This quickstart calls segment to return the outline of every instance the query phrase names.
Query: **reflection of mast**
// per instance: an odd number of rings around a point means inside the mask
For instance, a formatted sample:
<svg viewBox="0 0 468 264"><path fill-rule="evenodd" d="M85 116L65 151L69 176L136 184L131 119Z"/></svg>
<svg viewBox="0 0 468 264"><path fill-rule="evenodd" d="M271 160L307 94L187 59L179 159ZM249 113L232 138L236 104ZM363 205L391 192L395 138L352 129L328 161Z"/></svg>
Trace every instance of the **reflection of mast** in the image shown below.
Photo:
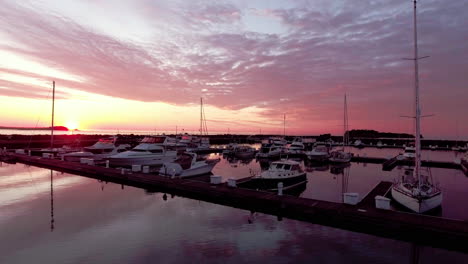
<svg viewBox="0 0 468 264"><path fill-rule="evenodd" d="M51 130L51 144L50 148L53 149L54 136L53 131L54 133L54 110L55 94L55 81L53 81L53 85L52 102L52 113Z"/></svg>
<svg viewBox="0 0 468 264"><path fill-rule="evenodd" d="M341 193L342 199L343 204L344 202L344 196L343 194L348 192L348 185L350 170L350 166L344 168L342 174L342 195Z"/></svg>
<svg viewBox="0 0 468 264"><path fill-rule="evenodd" d="M420 246L414 243L411 244L410 262L412 264L419 264L420 262Z"/></svg>
<svg viewBox="0 0 468 264"><path fill-rule="evenodd" d="M51 210L51 220L50 225L51 233L54 229L54 210L53 193L53 172L51 169L50 173L51 179L50 192Z"/></svg>

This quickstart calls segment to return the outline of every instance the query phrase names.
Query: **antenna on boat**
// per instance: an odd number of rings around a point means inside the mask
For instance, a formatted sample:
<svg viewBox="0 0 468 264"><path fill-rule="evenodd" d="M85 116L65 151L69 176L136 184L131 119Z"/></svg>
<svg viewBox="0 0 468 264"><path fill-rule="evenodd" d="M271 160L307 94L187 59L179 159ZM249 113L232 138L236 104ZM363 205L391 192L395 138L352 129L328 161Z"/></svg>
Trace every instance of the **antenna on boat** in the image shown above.
<svg viewBox="0 0 468 264"><path fill-rule="evenodd" d="M51 136L51 144L50 148L52 149L53 148L54 138L54 109L55 93L55 81L53 81L53 85L52 102L52 113Z"/></svg>

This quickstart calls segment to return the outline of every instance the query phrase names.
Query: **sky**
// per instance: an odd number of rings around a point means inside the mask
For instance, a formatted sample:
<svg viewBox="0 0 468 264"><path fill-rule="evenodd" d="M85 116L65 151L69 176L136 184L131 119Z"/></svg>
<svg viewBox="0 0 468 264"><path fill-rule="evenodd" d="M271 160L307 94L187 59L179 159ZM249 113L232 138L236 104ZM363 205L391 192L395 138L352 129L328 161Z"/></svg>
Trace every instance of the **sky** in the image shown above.
<svg viewBox="0 0 468 264"><path fill-rule="evenodd" d="M412 115L414 96L414 69L412 61L402 60L413 56L413 0L318 0L264 1L134 0L74 0L20 1L0 0L0 126L46 126L50 124L52 80L56 81L55 124L86 129L142 130L197 131L200 123L200 98L203 98L208 131L212 133L283 133L283 126L290 135L343 134L344 93L348 99L349 129L371 129L394 132L413 132L413 121L400 116ZM448 1L425 0L418 3L418 36L420 56L430 56L419 63L422 115L435 114L422 120L422 135L436 138L468 138L468 77L468 0Z"/></svg>

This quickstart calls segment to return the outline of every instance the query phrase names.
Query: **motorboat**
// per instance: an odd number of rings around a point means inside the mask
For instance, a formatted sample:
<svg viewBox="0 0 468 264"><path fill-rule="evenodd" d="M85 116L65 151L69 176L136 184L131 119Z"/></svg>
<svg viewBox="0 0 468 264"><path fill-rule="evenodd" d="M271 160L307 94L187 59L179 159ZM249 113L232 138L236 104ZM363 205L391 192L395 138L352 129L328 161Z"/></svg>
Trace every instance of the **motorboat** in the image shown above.
<svg viewBox="0 0 468 264"><path fill-rule="evenodd" d="M287 154L290 155L303 155L305 151L305 147L303 143L299 141L293 141L289 146L286 151Z"/></svg>
<svg viewBox="0 0 468 264"><path fill-rule="evenodd" d="M415 114L415 136L414 159L414 168L405 171L405 175L395 181L392 187L391 192L392 196L395 201L416 213L424 213L433 209L441 206L443 197L441 189L433 183L432 176L430 172L426 175L422 175L421 156L421 129L420 127L421 111L419 96L418 55L417 49L416 18L417 13L416 8L417 2L414 0L414 44L415 48L414 53L415 91L414 96L415 108L414 106Z"/></svg>
<svg viewBox="0 0 468 264"><path fill-rule="evenodd" d="M221 159L199 160L197 154L189 152L185 152L178 156L177 159L172 162L167 162L163 164L159 171L159 175L165 176L178 177L192 177L207 174L211 172L214 167Z"/></svg>
<svg viewBox="0 0 468 264"><path fill-rule="evenodd" d="M101 139L93 145L84 148L83 151L76 152L72 152L64 154L63 155L64 160L78 162L82 158L91 158L95 160L101 160L111 156L130 149L130 144L123 144L116 146L115 144L116 138L104 138L106 139Z"/></svg>
<svg viewBox="0 0 468 264"><path fill-rule="evenodd" d="M245 146L240 146L235 149L234 152L234 156L239 159L250 159L254 157L256 153L256 150L253 148L249 146L247 146L243 145Z"/></svg>
<svg viewBox="0 0 468 264"><path fill-rule="evenodd" d="M362 141L358 139L358 141L357 139L354 143L354 147L359 148L364 148L364 145Z"/></svg>
<svg viewBox="0 0 468 264"><path fill-rule="evenodd" d="M307 152L305 152L305 154L309 160L320 161L327 161L329 157L330 154L329 149L327 146L323 145L316 145L311 151Z"/></svg>
<svg viewBox="0 0 468 264"><path fill-rule="evenodd" d="M351 160L353 156L353 154L349 152L346 152L342 150L338 150L340 151L333 151L331 152L329 157L329 161L333 163L349 163Z"/></svg>
<svg viewBox="0 0 468 264"><path fill-rule="evenodd" d="M260 189L271 190L277 190L279 182L283 184L283 189L286 190L302 184L307 182L307 177L306 173L301 167L299 162L291 160L281 160L279 161L272 162L267 170L255 175L251 179L251 184L256 186Z"/></svg>
<svg viewBox="0 0 468 264"><path fill-rule="evenodd" d="M468 174L468 153L466 153L461 159L460 164L462 169L465 174Z"/></svg>
<svg viewBox="0 0 468 264"><path fill-rule="evenodd" d="M408 159L410 160L415 158L415 147L409 146L404 148L404 153L402 155L404 159Z"/></svg>
<svg viewBox="0 0 468 264"><path fill-rule="evenodd" d="M229 155L234 154L235 150L239 147L239 144L235 143L229 143L229 144L225 146L224 151L223 149L222 154L227 155Z"/></svg>
<svg viewBox="0 0 468 264"><path fill-rule="evenodd" d="M211 146L209 142L209 138L207 137L201 137L199 141L195 143L193 142L187 145L187 152L201 152L209 150Z"/></svg>
<svg viewBox="0 0 468 264"><path fill-rule="evenodd" d="M256 155L257 158L276 158L280 156L282 152L282 148L274 145L270 143L263 143L259 151Z"/></svg>
<svg viewBox="0 0 468 264"><path fill-rule="evenodd" d="M376 145L377 148L382 148L384 146L382 142L380 141L378 141Z"/></svg>
<svg viewBox="0 0 468 264"><path fill-rule="evenodd" d="M161 165L165 162L171 162L175 160L178 151L171 150L167 150L164 145L167 140L167 136L147 136L135 147L133 149L116 154L109 157L110 165L115 166L147 165Z"/></svg>

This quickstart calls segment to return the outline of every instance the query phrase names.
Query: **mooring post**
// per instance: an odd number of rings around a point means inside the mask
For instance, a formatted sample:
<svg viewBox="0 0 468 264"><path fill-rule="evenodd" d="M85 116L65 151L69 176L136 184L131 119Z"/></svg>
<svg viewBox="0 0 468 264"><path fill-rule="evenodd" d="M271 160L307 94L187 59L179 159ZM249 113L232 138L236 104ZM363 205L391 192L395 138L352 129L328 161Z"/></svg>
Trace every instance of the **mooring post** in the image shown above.
<svg viewBox="0 0 468 264"><path fill-rule="evenodd" d="M109 162L110 164L109 160L106 160L106 161L105 165L106 163L105 167L108 168L109 168Z"/></svg>
<svg viewBox="0 0 468 264"><path fill-rule="evenodd" d="M121 170L121 174L124 175L125 173L125 169L123 167Z"/></svg>
<svg viewBox="0 0 468 264"><path fill-rule="evenodd" d="M31 156L31 150L28 150L28 156Z"/></svg>
<svg viewBox="0 0 468 264"><path fill-rule="evenodd" d="M282 196L283 194L283 183L281 182L279 182L277 186L278 188L278 196Z"/></svg>
<svg viewBox="0 0 468 264"><path fill-rule="evenodd" d="M64 161L64 155L61 155L61 161Z"/></svg>

